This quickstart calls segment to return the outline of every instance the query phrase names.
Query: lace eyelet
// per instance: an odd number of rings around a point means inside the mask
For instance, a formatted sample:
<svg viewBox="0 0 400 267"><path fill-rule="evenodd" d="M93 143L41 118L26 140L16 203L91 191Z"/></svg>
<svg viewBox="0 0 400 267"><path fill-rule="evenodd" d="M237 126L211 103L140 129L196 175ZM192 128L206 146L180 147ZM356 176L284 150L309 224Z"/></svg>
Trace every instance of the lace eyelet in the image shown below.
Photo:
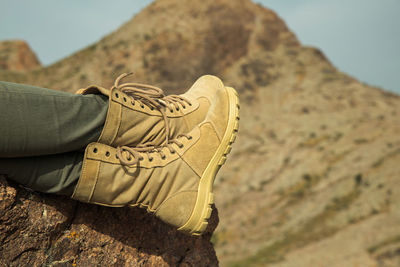
<svg viewBox="0 0 400 267"><path fill-rule="evenodd" d="M175 154L176 152L175 151L171 151L171 154Z"/></svg>
<svg viewBox="0 0 400 267"><path fill-rule="evenodd" d="M191 140L193 137L192 136L188 136L188 140Z"/></svg>
<svg viewBox="0 0 400 267"><path fill-rule="evenodd" d="M152 110L154 110L154 107L149 108Z"/></svg>
<svg viewBox="0 0 400 267"><path fill-rule="evenodd" d="M123 97L123 101L126 102L127 101L126 97Z"/></svg>
<svg viewBox="0 0 400 267"><path fill-rule="evenodd" d="M134 107L135 103L134 100L133 102L132 100L131 103Z"/></svg>
<svg viewBox="0 0 400 267"><path fill-rule="evenodd" d="M119 94L117 93L115 93L115 97L118 98L119 98Z"/></svg>
<svg viewBox="0 0 400 267"><path fill-rule="evenodd" d="M182 106L184 110L185 108L186 110L186 106Z"/></svg>
<svg viewBox="0 0 400 267"><path fill-rule="evenodd" d="M176 109L176 111L179 111L180 110L178 106Z"/></svg>
<svg viewBox="0 0 400 267"><path fill-rule="evenodd" d="M177 146L180 148L183 148L184 146L185 145L181 144Z"/></svg>
<svg viewBox="0 0 400 267"><path fill-rule="evenodd" d="M94 148L93 151L95 153L97 153L98 149L96 148Z"/></svg>
<svg viewBox="0 0 400 267"><path fill-rule="evenodd" d="M192 106L192 103L189 103L189 106Z"/></svg>
<svg viewBox="0 0 400 267"><path fill-rule="evenodd" d="M108 151L104 154L108 157L110 156L110 152Z"/></svg>
<svg viewBox="0 0 400 267"><path fill-rule="evenodd" d="M141 105L139 106L144 109L145 108L143 104Z"/></svg>
<svg viewBox="0 0 400 267"><path fill-rule="evenodd" d="M140 161L144 160L144 158L142 157L140 157L139 160Z"/></svg>
<svg viewBox="0 0 400 267"><path fill-rule="evenodd" d="M161 157L162 160L165 160L166 158L165 154L164 156Z"/></svg>
<svg viewBox="0 0 400 267"><path fill-rule="evenodd" d="M149 161L152 162L153 160L153 158L149 158Z"/></svg>
<svg viewBox="0 0 400 267"><path fill-rule="evenodd" d="M174 110L172 109L168 110L172 113L174 113Z"/></svg>

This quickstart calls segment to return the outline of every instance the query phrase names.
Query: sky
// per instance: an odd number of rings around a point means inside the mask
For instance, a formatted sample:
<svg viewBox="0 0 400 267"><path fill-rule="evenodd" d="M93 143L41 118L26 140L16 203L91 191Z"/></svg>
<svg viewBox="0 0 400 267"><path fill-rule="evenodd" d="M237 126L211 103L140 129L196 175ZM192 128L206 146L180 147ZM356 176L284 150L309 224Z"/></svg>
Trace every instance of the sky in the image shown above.
<svg viewBox="0 0 400 267"><path fill-rule="evenodd" d="M253 0L273 10L283 19L303 44L320 48L337 68L370 85L381 87L400 94L400 0ZM152 1L148 0L117 0L113 1L105 0L61 0L57 1L51 0L0 0L0 5L2 12L0 19L0 40L19 39L25 39L35 52L43 65L49 65L99 40L105 35L115 30Z"/></svg>
<svg viewBox="0 0 400 267"><path fill-rule="evenodd" d="M381 87L400 94L400 0L259 0L258 2L276 11L285 21L290 28L304 45L319 47L337 68L370 85Z"/></svg>

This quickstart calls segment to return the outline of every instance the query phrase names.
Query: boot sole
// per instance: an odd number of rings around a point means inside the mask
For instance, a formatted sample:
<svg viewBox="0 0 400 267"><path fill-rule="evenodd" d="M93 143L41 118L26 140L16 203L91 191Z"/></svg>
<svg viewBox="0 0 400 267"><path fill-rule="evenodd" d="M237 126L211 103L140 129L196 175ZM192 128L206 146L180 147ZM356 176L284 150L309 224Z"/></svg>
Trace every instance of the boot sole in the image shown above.
<svg viewBox="0 0 400 267"><path fill-rule="evenodd" d="M207 167L199 183L197 198L195 206L191 215L187 222L177 230L186 232L194 236L198 236L202 234L207 227L209 218L210 218L212 211L212 205L214 204L213 185L216 175L220 168L226 162L226 156L230 153L232 145L235 141L239 126L239 101L237 92L231 87L225 87L229 98L229 113L228 124L220 144L216 152Z"/></svg>

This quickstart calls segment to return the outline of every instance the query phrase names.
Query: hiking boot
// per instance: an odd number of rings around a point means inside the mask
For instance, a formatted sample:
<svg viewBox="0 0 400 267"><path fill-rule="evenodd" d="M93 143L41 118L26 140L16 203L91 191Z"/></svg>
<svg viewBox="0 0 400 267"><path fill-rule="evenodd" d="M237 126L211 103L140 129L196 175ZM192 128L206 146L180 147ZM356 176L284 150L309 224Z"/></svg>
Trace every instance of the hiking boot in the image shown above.
<svg viewBox="0 0 400 267"><path fill-rule="evenodd" d="M197 80L191 88L185 94L165 96L163 91L159 88L148 85L136 83L121 83L121 80L130 74L121 74L116 80L113 87L109 90L98 86L91 86L85 89L81 89L76 93L83 94L102 94L109 97L109 107L104 127L98 142L115 147L120 146L135 146L146 143L147 144L160 145L175 137L181 133L186 133L192 129L196 125L203 121L212 102L219 100L215 98L216 92L225 90L222 81L214 76L209 75L203 76Z"/></svg>
<svg viewBox="0 0 400 267"><path fill-rule="evenodd" d="M228 88L218 91L216 97L223 99L216 105L212 105L205 120L196 126L186 134L181 134L164 145L157 147L148 147L143 145L135 148L124 146L116 148L100 143L92 143L87 146L81 175L72 198L85 202L114 207L131 206L138 206L146 209L165 222L174 226L179 230L194 235L200 235L206 228L212 210L211 206L214 200L213 193L213 183L219 168L223 165L235 139L238 128L239 112L238 99L234 88Z"/></svg>

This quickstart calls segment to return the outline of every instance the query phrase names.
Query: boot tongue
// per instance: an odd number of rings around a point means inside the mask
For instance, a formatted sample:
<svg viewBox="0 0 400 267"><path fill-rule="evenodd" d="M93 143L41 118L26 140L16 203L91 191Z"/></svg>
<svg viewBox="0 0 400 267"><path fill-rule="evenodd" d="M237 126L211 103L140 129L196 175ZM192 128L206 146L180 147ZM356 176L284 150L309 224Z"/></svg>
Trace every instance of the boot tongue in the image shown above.
<svg viewBox="0 0 400 267"><path fill-rule="evenodd" d="M155 109L159 110L163 118L165 126L165 139L167 144L169 141L170 129L166 113L165 112L165 106L166 108L165 102L161 101L165 96L163 90L157 87L145 84L137 83L120 83L122 79L134 73L123 73L116 79L112 88L115 88L119 89L123 92L132 97L133 101L139 101L143 104L148 105L151 109Z"/></svg>
<svg viewBox="0 0 400 267"><path fill-rule="evenodd" d="M172 113L176 108L176 112L180 110L180 105L182 108L186 108L186 105L193 105L187 98L177 95L173 95L165 96L164 91L158 87L150 85L130 82L131 83L121 83L122 79L134 73L123 73L116 79L112 88L117 88L131 97L132 97L133 101L140 101L142 105L146 105L153 109L159 110L163 118L165 126L165 140L167 145L169 141L169 137L171 134L169 122L166 113L166 109L167 107Z"/></svg>

